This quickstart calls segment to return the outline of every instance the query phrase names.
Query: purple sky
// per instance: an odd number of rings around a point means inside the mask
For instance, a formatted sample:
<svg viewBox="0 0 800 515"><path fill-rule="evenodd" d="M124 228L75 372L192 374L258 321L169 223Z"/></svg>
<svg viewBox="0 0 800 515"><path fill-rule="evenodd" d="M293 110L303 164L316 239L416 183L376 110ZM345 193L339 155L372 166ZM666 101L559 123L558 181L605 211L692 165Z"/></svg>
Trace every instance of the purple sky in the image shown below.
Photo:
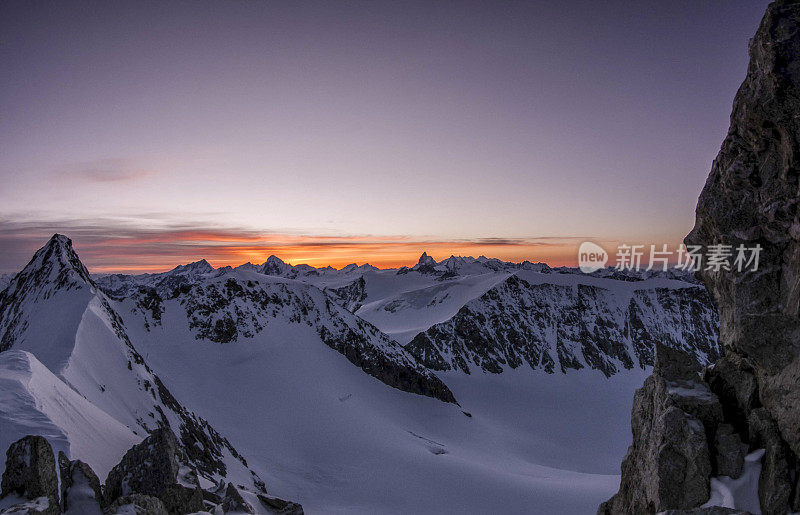
<svg viewBox="0 0 800 515"><path fill-rule="evenodd" d="M577 240L677 243L692 226L695 202L727 128L732 99L746 72L748 40L754 33L768 1L555 2L1 2L0 15L0 271L16 271L55 230L74 237L77 249L93 249L84 260L95 269L165 269L191 257L218 256L212 264L261 259L273 252L294 262L402 264L429 248L438 259L457 252L566 263ZM138 244L154 237L158 244L145 250Z"/></svg>

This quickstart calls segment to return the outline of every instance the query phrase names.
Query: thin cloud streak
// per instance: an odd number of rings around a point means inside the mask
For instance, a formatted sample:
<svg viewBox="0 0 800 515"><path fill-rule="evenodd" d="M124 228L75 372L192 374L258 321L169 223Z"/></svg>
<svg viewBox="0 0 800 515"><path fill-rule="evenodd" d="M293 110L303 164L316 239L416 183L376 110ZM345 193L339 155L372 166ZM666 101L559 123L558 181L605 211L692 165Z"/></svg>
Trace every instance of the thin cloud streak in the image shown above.
<svg viewBox="0 0 800 515"><path fill-rule="evenodd" d="M156 170L144 167L132 160L126 159L104 159L100 160L72 165L56 173L62 180L71 181L78 181L88 183L124 183L136 181L157 174Z"/></svg>
<svg viewBox="0 0 800 515"><path fill-rule="evenodd" d="M215 266L237 265L247 262L262 263L273 254L292 264L306 263L315 266L333 266L338 268L352 262L365 263L387 268L413 265L424 250L439 260L454 255L485 255L513 261L545 261L553 265L574 264L576 246L586 238L572 237L450 239L446 240L403 236L345 235L338 236L259 231L237 228L215 227L187 224L166 224L157 228L145 228L114 220L79 220L52 222L20 222L0 219L0 271L9 272L20 270L36 250L55 232L63 233L73 239L75 249L89 269L98 273L123 272L153 272L169 270L177 265L205 258Z"/></svg>

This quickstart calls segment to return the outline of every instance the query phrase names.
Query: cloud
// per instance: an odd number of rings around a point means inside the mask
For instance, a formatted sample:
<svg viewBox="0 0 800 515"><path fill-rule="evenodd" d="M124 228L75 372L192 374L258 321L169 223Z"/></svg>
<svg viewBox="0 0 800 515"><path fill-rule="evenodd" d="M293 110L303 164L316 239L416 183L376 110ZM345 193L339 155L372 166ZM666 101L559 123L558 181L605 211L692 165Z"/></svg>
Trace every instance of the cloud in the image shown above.
<svg viewBox="0 0 800 515"><path fill-rule="evenodd" d="M126 159L105 159L95 161L76 164L69 166L57 174L63 179L73 181L80 181L90 183L112 183L131 182L139 180L157 173L155 170L144 167L132 160Z"/></svg>
<svg viewBox="0 0 800 515"><path fill-rule="evenodd" d="M216 266L236 265L249 261L262 264L272 253L293 264L306 263L316 266L332 265L338 267L354 262L371 264L382 267L395 267L414 264L424 250L439 260L454 255L485 255L513 261L545 261L555 265L574 264L577 245L586 238L570 237L449 239L426 238L401 235L389 236L363 235L317 235L283 231L272 232L233 227L219 227L212 224L175 222L167 217L155 217L148 219L78 219L43 221L0 220L0 271L8 272L20 270L35 252L54 232L62 233L73 239L75 249L89 269L95 272L140 272L169 270L176 265L204 258Z"/></svg>

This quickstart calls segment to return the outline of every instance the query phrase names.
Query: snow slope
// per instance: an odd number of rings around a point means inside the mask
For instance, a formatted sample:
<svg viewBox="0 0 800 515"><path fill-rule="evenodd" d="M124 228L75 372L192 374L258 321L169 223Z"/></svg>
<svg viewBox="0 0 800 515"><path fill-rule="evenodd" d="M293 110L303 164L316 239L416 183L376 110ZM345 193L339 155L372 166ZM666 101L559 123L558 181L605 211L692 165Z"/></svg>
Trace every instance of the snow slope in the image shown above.
<svg viewBox="0 0 800 515"><path fill-rule="evenodd" d="M389 388L353 367L338 353L315 342L313 329L287 322L271 324L256 336L222 345L194 338L185 325L182 312L167 309L160 328L131 330L131 337L172 391L195 406L196 410L253 456L251 463L276 494L299 500L308 513L489 513L591 513L618 485L618 464L630 440L628 421L632 391L645 376L641 371L618 374L609 380L596 371L554 376L514 372L497 376L472 377L455 373L442 375L461 402L461 407ZM128 310L126 325L133 328L136 314Z"/></svg>
<svg viewBox="0 0 800 515"><path fill-rule="evenodd" d="M8 288L0 293L0 354L6 360L6 354L24 352L36 377L46 376L41 369L49 370L57 381L54 388L70 389L86 402L71 404L73 413L85 413L88 425L102 413L128 429L131 434L140 439L149 431L165 424L172 428L200 474L210 482L225 477L257 490L261 488L261 481L249 471L236 450L212 427L178 402L131 343L119 316L96 286L73 250L70 239L56 234L12 280ZM50 420L63 434L53 433L71 459L80 459L99 470L106 470L108 461L96 459L102 456L121 456L129 446L124 439L116 438L112 442L95 441L100 448L93 451L81 434L64 430L57 420ZM26 417L44 422L41 413L50 419L51 411L43 410L49 397L35 394L37 381L28 381L30 397L16 407L30 411L6 410L4 403L0 424L19 428ZM126 447L116 447L115 443L125 443Z"/></svg>
<svg viewBox="0 0 800 515"><path fill-rule="evenodd" d="M629 417L633 393L647 375L647 366L604 369L566 367L551 374L525 367L502 366L502 374L492 374L477 366L469 375L459 368L431 371L397 342L452 321L467 309L487 316L481 327L492 329L491 339L508 334L509 313L531 314L533 305L546 306L554 324L573 324L566 334L578 335L580 327L616 327L609 334L626 331L624 310L634 301L649 307L648 322L665 315L658 335L671 335L681 345L689 322L668 314L681 311L680 297L697 286L674 275L641 276L604 271L587 277L570 269L553 270L545 265L456 257L437 262L425 255L413 269L380 270L364 265L337 270L288 265L273 256L265 264L215 269L202 260L159 274L105 276L93 282L63 237L55 237L0 297L0 358L14 361L15 354L51 373L30 372L76 394L71 412L109 419L138 439L156 418L201 434L220 451L230 479L238 483L250 479L222 434L233 442L272 494L301 502L308 513L591 513L619 487L619 463L630 441ZM70 436L68 416L38 407L42 391L24 386L25 364L10 366L14 396L0 399L0 406L17 402L19 409L74 452L86 436ZM613 315L601 316L570 296L579 290L592 291L593 305L614 306ZM613 346L594 345L606 357L620 358ZM0 412L0 423L23 424L8 411ZM514 319L526 327L543 322L537 316ZM527 284L522 292L506 295L508 283ZM506 339L509 349L519 352L524 342ZM587 316L567 317L568 307Z"/></svg>
<svg viewBox="0 0 800 515"><path fill-rule="evenodd" d="M127 449L141 441L141 437L136 435L127 427L87 400L56 376L30 353L17 350L10 350L0 353L0 442L0 448L7 449L11 443L29 434L45 436L53 447L56 454L61 451L73 459L77 457L91 464L98 475L104 477L119 460ZM5 468L5 460L0 460L0 475Z"/></svg>

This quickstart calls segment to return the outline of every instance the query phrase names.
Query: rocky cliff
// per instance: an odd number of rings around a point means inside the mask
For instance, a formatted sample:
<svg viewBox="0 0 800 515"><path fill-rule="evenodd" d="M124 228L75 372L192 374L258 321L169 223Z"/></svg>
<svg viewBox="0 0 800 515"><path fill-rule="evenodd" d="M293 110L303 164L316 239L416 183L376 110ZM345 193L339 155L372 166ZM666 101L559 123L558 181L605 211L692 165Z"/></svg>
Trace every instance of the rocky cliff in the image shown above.
<svg viewBox="0 0 800 515"><path fill-rule="evenodd" d="M467 303L452 318L418 334L406 347L421 363L434 370L460 370L468 374L474 370L494 373L528 364L531 369L552 373L586 368L600 370L606 377L636 366L643 368L652 366L655 342L681 349L693 356L696 363L707 364L718 359L717 334L717 313L706 291L700 287L685 283L685 287L657 287L623 290L588 284L532 284L518 276L511 276L478 298Z"/></svg>
<svg viewBox="0 0 800 515"><path fill-rule="evenodd" d="M698 425L673 423L693 414L678 403L674 419L663 415L670 394L658 393L658 370L637 395L633 412L634 442L623 465L621 491L599 510L607 513L642 512L692 508L706 503L710 476L725 476L725 460L713 458L726 438L742 440L751 450L764 449L758 488L760 511L768 515L800 510L797 465L800 451L800 209L800 1L781 0L771 3L750 45L750 62L746 78L735 97L730 128L698 201L695 227L686 238L687 245L761 246L758 265L739 270L732 262L719 270L703 269L697 273L718 305L720 318L719 340L727 356L703 373L703 379L692 378L693 383L708 389L721 407L722 419L702 424L706 443L695 438L701 431ZM692 494L675 497L658 486L672 482L682 484L691 478ZM672 443L659 440L670 432ZM710 467L704 466L708 454ZM699 448L691 449L695 440Z"/></svg>

